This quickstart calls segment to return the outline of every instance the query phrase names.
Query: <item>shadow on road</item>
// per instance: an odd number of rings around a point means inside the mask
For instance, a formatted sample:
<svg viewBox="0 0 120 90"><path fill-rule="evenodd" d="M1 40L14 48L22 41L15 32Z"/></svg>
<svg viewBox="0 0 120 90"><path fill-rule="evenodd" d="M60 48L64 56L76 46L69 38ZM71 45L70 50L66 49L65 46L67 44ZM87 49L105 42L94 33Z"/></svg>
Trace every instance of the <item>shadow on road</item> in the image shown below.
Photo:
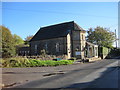
<svg viewBox="0 0 120 90"><path fill-rule="evenodd" d="M120 66L117 66L113 67L109 67L106 71L102 72L100 77L90 82L80 83L76 83L65 87L61 87L65 89L69 89L72 90L70 89L84 90L100 90L98 89L102 90L100 89L104 90L102 89L107 90L105 89L112 90L120 90Z"/></svg>

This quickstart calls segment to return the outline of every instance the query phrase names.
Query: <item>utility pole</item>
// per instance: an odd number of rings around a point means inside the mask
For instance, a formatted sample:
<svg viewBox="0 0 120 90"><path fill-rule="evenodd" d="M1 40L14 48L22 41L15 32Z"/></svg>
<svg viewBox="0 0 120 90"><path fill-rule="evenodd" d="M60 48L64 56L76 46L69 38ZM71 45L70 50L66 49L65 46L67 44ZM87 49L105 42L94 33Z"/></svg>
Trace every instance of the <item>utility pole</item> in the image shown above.
<svg viewBox="0 0 120 90"><path fill-rule="evenodd" d="M115 32L116 44L116 50L117 48L117 37L116 30L115 28Z"/></svg>

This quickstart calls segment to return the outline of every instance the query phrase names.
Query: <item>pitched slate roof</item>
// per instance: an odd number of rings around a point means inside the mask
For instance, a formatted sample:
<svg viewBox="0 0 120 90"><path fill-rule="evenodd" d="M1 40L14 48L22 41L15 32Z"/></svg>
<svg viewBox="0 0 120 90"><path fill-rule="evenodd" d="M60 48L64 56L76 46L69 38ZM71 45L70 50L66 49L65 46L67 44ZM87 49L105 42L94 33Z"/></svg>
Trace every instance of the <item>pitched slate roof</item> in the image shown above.
<svg viewBox="0 0 120 90"><path fill-rule="evenodd" d="M39 30L30 41L31 43L31 41L35 41L48 39L62 37L68 36L66 35L68 34L70 30L74 30L74 28L77 30L84 30L73 21L69 22L67 22L53 25L45 27L40 28Z"/></svg>

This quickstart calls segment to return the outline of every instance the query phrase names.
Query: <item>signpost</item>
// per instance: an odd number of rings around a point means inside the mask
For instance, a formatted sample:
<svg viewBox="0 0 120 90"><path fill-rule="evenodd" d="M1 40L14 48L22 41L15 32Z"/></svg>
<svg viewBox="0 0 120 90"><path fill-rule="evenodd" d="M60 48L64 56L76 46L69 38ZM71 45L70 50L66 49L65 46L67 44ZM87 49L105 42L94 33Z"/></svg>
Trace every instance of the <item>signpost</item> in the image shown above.
<svg viewBox="0 0 120 90"><path fill-rule="evenodd" d="M81 52L79 51L77 51L75 52L76 56L79 55L81 55Z"/></svg>

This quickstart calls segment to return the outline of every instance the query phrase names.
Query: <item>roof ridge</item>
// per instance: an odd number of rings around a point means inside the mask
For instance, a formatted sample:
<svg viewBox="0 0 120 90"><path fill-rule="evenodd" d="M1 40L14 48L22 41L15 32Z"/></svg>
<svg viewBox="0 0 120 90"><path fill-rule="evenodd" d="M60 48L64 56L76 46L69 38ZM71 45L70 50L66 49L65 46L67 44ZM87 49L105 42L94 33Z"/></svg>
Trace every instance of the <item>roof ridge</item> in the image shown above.
<svg viewBox="0 0 120 90"><path fill-rule="evenodd" d="M73 21L68 21L70 22L65 22L56 24L48 25L49 26L40 27L41 29L44 28L55 26L63 24L72 23L76 23Z"/></svg>
<svg viewBox="0 0 120 90"><path fill-rule="evenodd" d="M70 32L67 31L70 29L70 30L74 30L74 27L78 28L77 29L82 31L83 29L73 21L68 21L70 22L65 22L61 23L48 26L40 28L38 31L30 41L34 41L48 39L62 37L68 36L66 35Z"/></svg>

